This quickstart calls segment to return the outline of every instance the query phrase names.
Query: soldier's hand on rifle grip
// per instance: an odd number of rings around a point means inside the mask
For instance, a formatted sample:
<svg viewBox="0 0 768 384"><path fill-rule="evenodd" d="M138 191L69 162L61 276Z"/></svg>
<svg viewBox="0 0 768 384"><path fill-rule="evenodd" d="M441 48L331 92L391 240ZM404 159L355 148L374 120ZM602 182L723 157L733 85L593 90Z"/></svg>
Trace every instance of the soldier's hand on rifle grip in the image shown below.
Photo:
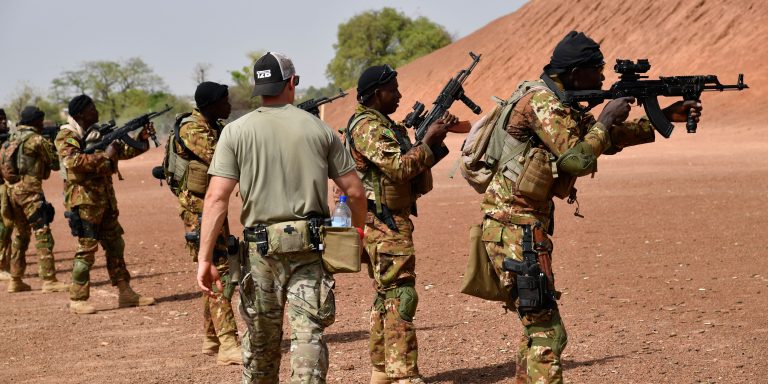
<svg viewBox="0 0 768 384"><path fill-rule="evenodd" d="M447 111L442 117L430 125L422 141L429 146L435 145L441 143L445 138L448 131L447 129L458 122L458 118Z"/></svg>
<svg viewBox="0 0 768 384"><path fill-rule="evenodd" d="M688 117L689 115L698 124L701 114L703 108L701 102L696 100L685 100L676 102L669 106L663 109L663 111L668 120L674 122L687 122Z"/></svg>
<svg viewBox="0 0 768 384"><path fill-rule="evenodd" d="M605 106L598 119L605 127L607 129L616 124L619 124L625 121L628 117L631 108L631 104L634 104L636 100L634 97L621 97L611 101Z"/></svg>
<svg viewBox="0 0 768 384"><path fill-rule="evenodd" d="M140 132L138 136L138 138L142 141L146 141L152 135L156 134L156 132L154 128L153 122L149 121Z"/></svg>

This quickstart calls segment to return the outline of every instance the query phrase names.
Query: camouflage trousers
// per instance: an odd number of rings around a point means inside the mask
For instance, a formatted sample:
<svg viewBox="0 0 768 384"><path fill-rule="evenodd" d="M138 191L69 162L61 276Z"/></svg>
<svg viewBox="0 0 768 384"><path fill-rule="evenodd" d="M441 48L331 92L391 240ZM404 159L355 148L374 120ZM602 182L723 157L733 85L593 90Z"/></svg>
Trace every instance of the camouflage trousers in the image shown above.
<svg viewBox="0 0 768 384"><path fill-rule="evenodd" d="M45 199L43 193L18 190L8 186L9 209L12 214L13 225L16 229L16 235L13 240L10 261L10 273L13 278L22 278L26 270L26 252L29 246L32 222L36 215L40 214L39 210ZM55 278L55 266L53 253L54 241L49 225L36 224L34 231L36 248L38 256L38 276L44 280L51 280Z"/></svg>
<svg viewBox="0 0 768 384"><path fill-rule="evenodd" d="M202 299L203 305L203 329L206 337L216 338L231 333L237 334L237 328L231 303L231 298L220 297L217 299L212 299L207 295L203 295ZM217 238L214 253L214 263L221 276L228 276L229 270L226 240L229 235L229 229L226 220L224 226ZM198 214L183 208L180 211L180 216L184 224L185 230L188 233L194 232L199 233L200 225ZM186 247L193 262L197 262L197 256L199 252L199 242L195 241L186 241Z"/></svg>
<svg viewBox="0 0 768 384"><path fill-rule="evenodd" d="M255 243L248 243L250 272L243 277L241 287L240 313L248 328L243 338L243 383L279 383L279 372L284 311L286 306L291 329L291 370L290 383L325 383L329 362L328 350L322 332L335 321L335 301L333 289L335 283L332 277L323 270L320 255L315 252L301 252L271 256L262 256L258 251Z"/></svg>
<svg viewBox="0 0 768 384"><path fill-rule="evenodd" d="M418 303L418 297L414 288L415 276L415 255L412 235L414 228L407 211L393 217L399 231L393 231L369 212L365 230L365 247L371 261L371 268L370 272L374 279L377 292L370 315L370 330L369 349L372 366L375 370L386 373L391 380L400 380L419 377L418 361L418 345L413 321Z"/></svg>
<svg viewBox="0 0 768 384"><path fill-rule="evenodd" d="M13 230L13 221L0 220L0 271L5 272L10 272L11 246L11 238Z"/></svg>
<svg viewBox="0 0 768 384"><path fill-rule="evenodd" d="M519 316L524 327L516 357L516 383L534 383L551 384L563 382L561 360L561 355L567 344L567 334L559 313L558 309L547 309ZM514 273L503 271L502 266L504 258L511 258L522 261L522 245L523 231L521 226L501 223L487 217L483 223L483 240L490 259L503 285L509 287L511 292L515 292L516 277ZM516 308L516 302L507 302L508 308Z"/></svg>
<svg viewBox="0 0 768 384"><path fill-rule="evenodd" d="M99 243L105 252L107 271L113 286L117 285L119 281L130 282L130 275L125 265L124 256L125 243L122 237L124 231L118 221L119 211L108 205L97 205L85 204L72 208L77 211L84 225L90 226L91 233L84 233L78 240L78 246L75 253L72 272L72 284L70 288L70 300L87 300L90 295L90 270L95 262L95 257Z"/></svg>

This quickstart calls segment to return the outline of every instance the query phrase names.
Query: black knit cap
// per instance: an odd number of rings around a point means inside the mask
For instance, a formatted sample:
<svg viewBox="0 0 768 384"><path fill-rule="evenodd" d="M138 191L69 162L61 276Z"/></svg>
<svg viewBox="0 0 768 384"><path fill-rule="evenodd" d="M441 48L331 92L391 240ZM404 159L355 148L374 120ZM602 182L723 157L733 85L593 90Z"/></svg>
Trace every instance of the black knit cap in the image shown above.
<svg viewBox="0 0 768 384"><path fill-rule="evenodd" d="M557 74L565 72L570 69L578 67L597 66L604 64L604 58L599 44L587 36L582 32L571 31L557 44L554 50L549 64L543 68L547 74Z"/></svg>
<svg viewBox="0 0 768 384"><path fill-rule="evenodd" d="M359 78L357 87L358 101L362 101L368 96L379 86L386 84L396 78L397 72L388 65L371 66L363 71Z"/></svg>
<svg viewBox="0 0 768 384"><path fill-rule="evenodd" d="M202 108L212 104L228 96L228 86L212 82L207 81L198 85L194 96L197 108Z"/></svg>
<svg viewBox="0 0 768 384"><path fill-rule="evenodd" d="M93 104L93 100L88 96L84 94L82 94L75 97L69 102L68 107L68 111L69 115L74 117L84 110L88 105Z"/></svg>
<svg viewBox="0 0 768 384"><path fill-rule="evenodd" d="M20 117L19 123L26 125L34 122L39 119L44 119L45 113L41 110L35 106L26 106L22 111Z"/></svg>
<svg viewBox="0 0 768 384"><path fill-rule="evenodd" d="M0 115L2 116L6 116L6 113L4 109L0 108Z"/></svg>

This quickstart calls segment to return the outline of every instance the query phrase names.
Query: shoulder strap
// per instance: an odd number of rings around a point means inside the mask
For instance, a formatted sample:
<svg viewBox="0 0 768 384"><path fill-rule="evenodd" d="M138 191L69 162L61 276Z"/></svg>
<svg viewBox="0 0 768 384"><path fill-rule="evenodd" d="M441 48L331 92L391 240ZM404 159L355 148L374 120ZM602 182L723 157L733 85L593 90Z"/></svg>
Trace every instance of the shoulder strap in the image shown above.
<svg viewBox="0 0 768 384"><path fill-rule="evenodd" d="M180 130L183 125L184 124L193 120L189 118L192 114L191 112L187 112L182 114L177 117L176 122L176 126L174 130L174 134L175 142L179 144L183 151L194 160L204 163L201 158L188 148L180 136Z"/></svg>

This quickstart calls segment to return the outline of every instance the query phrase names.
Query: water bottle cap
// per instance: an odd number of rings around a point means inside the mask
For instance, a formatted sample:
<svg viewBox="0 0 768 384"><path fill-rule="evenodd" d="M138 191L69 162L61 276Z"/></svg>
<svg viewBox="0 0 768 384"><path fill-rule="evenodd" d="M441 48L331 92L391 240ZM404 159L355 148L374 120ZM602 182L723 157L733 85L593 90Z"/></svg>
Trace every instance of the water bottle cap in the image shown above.
<svg viewBox="0 0 768 384"><path fill-rule="evenodd" d="M343 195L341 197L340 195L339 201L343 203L346 203L347 201L347 196Z"/></svg>

